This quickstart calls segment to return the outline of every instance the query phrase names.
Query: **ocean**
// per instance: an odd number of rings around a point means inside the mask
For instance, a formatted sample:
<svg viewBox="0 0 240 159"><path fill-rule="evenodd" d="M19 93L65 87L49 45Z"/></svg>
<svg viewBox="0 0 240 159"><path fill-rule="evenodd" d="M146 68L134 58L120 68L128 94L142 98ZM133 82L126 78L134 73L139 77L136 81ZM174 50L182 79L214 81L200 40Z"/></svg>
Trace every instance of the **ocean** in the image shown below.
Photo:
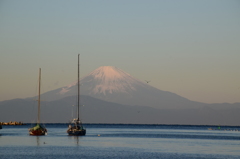
<svg viewBox="0 0 240 159"><path fill-rule="evenodd" d="M61 159L72 158L70 159L81 158L122 158L126 159L141 158L185 159L189 158L206 159L235 159L240 158L240 127L226 126L202 126L180 125L149 125L115 124L83 124L87 130L86 136L77 137L67 135L67 124L44 124L48 130L48 135L44 136L28 136L28 128L31 127L31 124L21 126L4 126L0 131L0 159L34 159L38 158L45 159Z"/></svg>

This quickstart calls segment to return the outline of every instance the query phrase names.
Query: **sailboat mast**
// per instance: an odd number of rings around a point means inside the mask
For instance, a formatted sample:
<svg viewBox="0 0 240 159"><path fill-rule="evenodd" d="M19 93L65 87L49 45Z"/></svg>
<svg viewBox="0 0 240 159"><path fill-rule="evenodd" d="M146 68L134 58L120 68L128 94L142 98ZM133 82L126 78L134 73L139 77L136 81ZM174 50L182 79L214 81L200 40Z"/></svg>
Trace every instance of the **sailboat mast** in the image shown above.
<svg viewBox="0 0 240 159"><path fill-rule="evenodd" d="M39 68L39 86L38 99L38 116L37 123L40 123L40 95L41 81L41 68Z"/></svg>
<svg viewBox="0 0 240 159"><path fill-rule="evenodd" d="M79 58L80 54L78 54L78 109L77 114L78 112L77 116L78 114L78 122L79 120L79 111L80 97L80 83L79 79L80 81L79 76L80 72L79 65Z"/></svg>

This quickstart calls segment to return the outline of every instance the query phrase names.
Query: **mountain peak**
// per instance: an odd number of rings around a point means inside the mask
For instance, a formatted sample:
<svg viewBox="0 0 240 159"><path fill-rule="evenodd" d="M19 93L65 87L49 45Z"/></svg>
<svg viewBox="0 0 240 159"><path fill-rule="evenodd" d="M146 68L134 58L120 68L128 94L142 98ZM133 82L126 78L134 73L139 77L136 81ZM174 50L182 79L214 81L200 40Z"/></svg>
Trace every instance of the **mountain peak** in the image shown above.
<svg viewBox="0 0 240 159"><path fill-rule="evenodd" d="M102 66L98 68L97 69L90 73L90 75L94 76L95 79L99 79L107 81L109 81L125 78L131 76L120 69L116 68L118 67L110 66Z"/></svg>
<svg viewBox="0 0 240 159"><path fill-rule="evenodd" d="M94 80L96 82L92 83L92 93L95 94L102 93L105 95L106 93L110 93L111 95L114 91L121 92L127 92L127 90L131 89L135 90L134 89L131 83L135 80L132 76L118 68L113 66L102 66L98 68L85 77L83 78L82 82L84 83L88 83Z"/></svg>
<svg viewBox="0 0 240 159"><path fill-rule="evenodd" d="M93 71L89 74L81 79L80 82L81 86L81 90L86 90L82 92L88 92L87 95L94 94L102 94L106 95L108 93L112 94L114 92L119 92L126 93L130 90L135 90L133 83L134 83L139 80L133 78L131 75L114 66L101 66ZM77 81L67 86L63 87L59 93L60 94L62 95L67 94L77 85Z"/></svg>
<svg viewBox="0 0 240 159"><path fill-rule="evenodd" d="M101 66L80 80L81 95L87 95L92 97L110 102L122 104L127 105L131 105L148 106L158 108L191 108L196 107L200 104L196 102L192 102L187 99L170 92L162 91L147 84L133 77L129 74L116 67L112 66ZM45 96L53 100L60 99L69 96L77 96L77 87L76 82L64 87L45 93L41 96Z"/></svg>

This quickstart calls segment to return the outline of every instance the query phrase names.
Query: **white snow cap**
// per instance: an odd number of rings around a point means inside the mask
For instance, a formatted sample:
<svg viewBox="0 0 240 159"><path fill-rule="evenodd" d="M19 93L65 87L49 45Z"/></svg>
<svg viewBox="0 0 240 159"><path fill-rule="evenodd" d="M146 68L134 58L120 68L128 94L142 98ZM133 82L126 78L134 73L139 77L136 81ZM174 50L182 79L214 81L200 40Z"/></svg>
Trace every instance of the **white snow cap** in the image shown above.
<svg viewBox="0 0 240 159"><path fill-rule="evenodd" d="M120 69L116 68L118 67L110 66L102 66L98 68L91 73L91 75L94 75L97 80L98 78L104 80L113 80L125 78L127 76L131 76Z"/></svg>
<svg viewBox="0 0 240 159"><path fill-rule="evenodd" d="M102 94L106 95L106 93L120 92L128 93L130 89L131 90L137 90L134 88L134 84L136 84L136 81L139 82L138 80L134 78L129 74L116 67L112 66L101 66L83 78L81 79L80 83L83 83L82 88L91 88L91 90L90 94ZM74 83L67 86L63 88L60 92L60 94L64 94L70 91L77 83L78 82L74 82Z"/></svg>
<svg viewBox="0 0 240 159"><path fill-rule="evenodd" d="M96 95L96 93L101 93L106 94L107 90L110 94L111 93L114 91L123 92L127 92L127 89L131 89L134 90L134 88L131 83L135 80L132 76L118 68L113 66L101 66L89 74L89 75L93 76L96 81L97 81L93 91Z"/></svg>

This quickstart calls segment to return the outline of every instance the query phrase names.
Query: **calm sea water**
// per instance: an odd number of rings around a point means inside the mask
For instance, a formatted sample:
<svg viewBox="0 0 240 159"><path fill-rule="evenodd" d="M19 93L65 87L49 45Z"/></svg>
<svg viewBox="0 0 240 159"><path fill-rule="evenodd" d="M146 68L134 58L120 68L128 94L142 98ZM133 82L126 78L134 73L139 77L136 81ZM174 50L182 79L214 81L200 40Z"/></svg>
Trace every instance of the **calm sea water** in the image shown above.
<svg viewBox="0 0 240 159"><path fill-rule="evenodd" d="M66 132L67 128L67 124L46 124L48 131L48 136L28 136L28 128L32 125L16 126L3 126L3 128L0 132L0 159L9 159L44 158L48 159L83 158L150 158L182 159L191 158L212 158L222 159L229 158L240 158L240 127L221 127L220 131L218 127L204 126L191 126L169 125L135 125L101 124L85 124L87 131L86 136L80 137L68 136ZM211 127L214 130L207 130Z"/></svg>

